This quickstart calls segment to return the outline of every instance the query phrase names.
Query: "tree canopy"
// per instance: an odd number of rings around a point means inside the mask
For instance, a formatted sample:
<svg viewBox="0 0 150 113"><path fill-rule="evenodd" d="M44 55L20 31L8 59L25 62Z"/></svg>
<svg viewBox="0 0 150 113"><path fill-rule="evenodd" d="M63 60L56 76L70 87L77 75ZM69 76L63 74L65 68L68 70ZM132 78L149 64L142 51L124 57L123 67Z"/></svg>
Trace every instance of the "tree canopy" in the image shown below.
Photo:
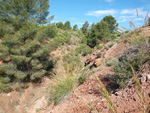
<svg viewBox="0 0 150 113"><path fill-rule="evenodd" d="M49 38L54 38L56 34L56 27L52 25L48 25L46 26L42 25L42 26L38 24L46 23L47 21L48 12L49 4L49 0L0 0L0 33L3 33L0 35L3 39L1 44L0 42L0 61L4 61L3 62L0 66L0 90L8 90L11 86L12 88L15 83L23 84L25 82L34 81L40 78L46 74L49 70L53 64L49 59L49 54L51 50L50 45L45 41ZM5 82L3 81L6 80Z"/></svg>
<svg viewBox="0 0 150 113"><path fill-rule="evenodd" d="M82 28L83 33L85 34L88 40L88 42L87 42L90 47L94 47L98 44L99 44L100 41L102 41L106 42L112 39L116 38L117 37L112 34L112 33L117 30L116 27L117 25L118 27L118 24L113 16L109 15L110 16L106 16L102 19L104 20L102 20L96 24L93 23L91 26L91 29L88 30L88 33L86 33L87 31L87 29L86 29L88 25L87 23L84 24Z"/></svg>
<svg viewBox="0 0 150 113"><path fill-rule="evenodd" d="M81 29L83 33L83 34L87 35L89 27L89 25L88 21L85 21L85 22L82 27Z"/></svg>
<svg viewBox="0 0 150 113"><path fill-rule="evenodd" d="M71 27L70 21L66 21L64 24L64 29L68 30L72 28Z"/></svg>
<svg viewBox="0 0 150 113"><path fill-rule="evenodd" d="M47 17L49 13L48 11L49 5L49 0L0 0L0 20L4 21L8 23L12 23L15 27L17 29L18 29L24 25L28 23L32 24L35 23L42 24L46 23Z"/></svg>
<svg viewBox="0 0 150 113"><path fill-rule="evenodd" d="M59 22L55 24L57 25L56 26L61 29L65 28L64 27L63 22Z"/></svg>
<svg viewBox="0 0 150 113"><path fill-rule="evenodd" d="M112 32L118 28L115 27L119 25L118 24L115 19L112 15L108 15L110 16L106 16L103 18L103 22L104 20L108 25L110 31Z"/></svg>
<svg viewBox="0 0 150 113"><path fill-rule="evenodd" d="M76 23L73 27L74 32L75 31L78 30L78 27Z"/></svg>

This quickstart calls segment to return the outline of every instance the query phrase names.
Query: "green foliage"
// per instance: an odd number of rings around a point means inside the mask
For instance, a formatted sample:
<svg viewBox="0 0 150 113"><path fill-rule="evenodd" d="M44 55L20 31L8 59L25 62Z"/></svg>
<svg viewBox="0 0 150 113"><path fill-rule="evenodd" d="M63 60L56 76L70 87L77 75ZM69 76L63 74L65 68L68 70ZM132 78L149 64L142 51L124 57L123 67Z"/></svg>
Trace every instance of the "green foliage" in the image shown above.
<svg viewBox="0 0 150 113"><path fill-rule="evenodd" d="M113 71L116 73L112 78L112 80L114 80L119 86L119 88L123 88L126 87L127 83L126 83L132 76L132 71L130 65L132 65L134 67L135 71L138 71L142 65L150 59L149 56L150 55L149 48L150 50L150 45L144 42L144 43L131 47L126 51L118 58L119 62L118 63L114 65Z"/></svg>
<svg viewBox="0 0 150 113"><path fill-rule="evenodd" d="M0 20L0 38L3 38L5 34L10 34L14 33L14 28L11 24L7 24L6 22Z"/></svg>
<svg viewBox="0 0 150 113"><path fill-rule="evenodd" d="M92 49L88 46L85 44L81 44L80 46L76 48L76 53L79 54L83 54L81 55L86 56L87 54L91 54L92 53Z"/></svg>
<svg viewBox="0 0 150 113"><path fill-rule="evenodd" d="M51 96L50 101L54 101L54 103L55 105L59 103L60 101L61 100L62 100L65 95L66 97L66 93L67 95L74 87L76 80L76 78L71 76L70 77L64 78L57 81L56 86L55 84L50 92L50 98Z"/></svg>
<svg viewBox="0 0 150 113"><path fill-rule="evenodd" d="M100 51L99 53L96 54L97 58L101 58L102 55Z"/></svg>
<svg viewBox="0 0 150 113"><path fill-rule="evenodd" d="M53 38L57 35L57 29L54 25L50 24L46 26L43 26L43 27L39 29L39 31L36 36L41 43L42 39L43 41L52 39Z"/></svg>
<svg viewBox="0 0 150 113"><path fill-rule="evenodd" d="M129 31L125 31L125 33L129 33Z"/></svg>
<svg viewBox="0 0 150 113"><path fill-rule="evenodd" d="M71 26L70 21L66 21L64 24L64 29L66 30L70 30L71 28Z"/></svg>
<svg viewBox="0 0 150 113"><path fill-rule="evenodd" d="M87 77L88 76L83 76L82 74L79 78L79 83L82 84L84 83Z"/></svg>
<svg viewBox="0 0 150 113"><path fill-rule="evenodd" d="M82 32L86 35L88 41L87 42L88 45L93 48L93 47L97 46L100 42L100 41L107 42L113 39L114 39L118 38L114 35L112 33L116 31L116 26L118 26L118 24L116 22L115 18L112 16L108 16L104 17L102 21L101 21L96 24L93 23L90 30L89 29L87 34L87 28L86 31L85 29L86 33Z"/></svg>
<svg viewBox="0 0 150 113"><path fill-rule="evenodd" d="M76 31L78 30L78 27L76 23L73 27L73 30Z"/></svg>
<svg viewBox="0 0 150 113"><path fill-rule="evenodd" d="M116 58L108 57L110 58L106 59L106 65L109 66L113 66L118 64L118 59Z"/></svg>
<svg viewBox="0 0 150 113"><path fill-rule="evenodd" d="M65 69L66 70L71 71L75 70L76 66L80 64L81 64L80 61L81 63L79 55L75 56L77 55L73 52L69 53L71 54L66 54L63 58L63 62ZM81 66L82 65L80 65L80 66ZM67 66L67 67L66 68L66 66Z"/></svg>
<svg viewBox="0 0 150 113"><path fill-rule="evenodd" d="M113 32L114 36L120 37L122 33L116 30L114 31ZM113 37L112 36L112 38L113 38Z"/></svg>
<svg viewBox="0 0 150 113"><path fill-rule="evenodd" d="M91 36L93 37L97 36L96 37L101 40L106 40L110 38L110 36L109 25L104 21L100 21L102 22L97 23L94 27L91 32Z"/></svg>
<svg viewBox="0 0 150 113"><path fill-rule="evenodd" d="M90 47L94 47L99 44L100 40L106 41L106 42L110 40L111 39L111 35L109 30L108 25L105 21L100 21L102 22L97 23L90 31L87 38L88 38L88 44Z"/></svg>
<svg viewBox="0 0 150 113"><path fill-rule="evenodd" d="M112 39L117 39L117 36L112 35L111 38Z"/></svg>
<svg viewBox="0 0 150 113"><path fill-rule="evenodd" d="M63 61L63 62L56 65L56 70L54 71L55 75L55 80L56 80L55 84L51 87L50 92L50 102L54 101L54 104L58 104L63 98L73 90L75 86L77 86L79 82L79 78L82 74L82 76L87 76L89 72L89 70L84 68L84 64L81 61L80 56L73 51L71 51L71 52L65 55L64 54Z"/></svg>
<svg viewBox="0 0 150 113"><path fill-rule="evenodd" d="M116 26L118 26L118 24L115 19L112 15L108 15L110 16L106 16L103 18L103 22L104 20L108 25L110 31L113 32L115 29L116 31Z"/></svg>
<svg viewBox="0 0 150 113"><path fill-rule="evenodd" d="M91 28L92 30L94 28L95 24L96 23L92 23Z"/></svg>
<svg viewBox="0 0 150 113"><path fill-rule="evenodd" d="M65 28L64 27L63 22L59 22L55 24L57 25L56 26L61 29Z"/></svg>
<svg viewBox="0 0 150 113"><path fill-rule="evenodd" d="M87 40L87 45L91 47L92 48L93 48L101 42L96 36L94 37L88 37Z"/></svg>
<svg viewBox="0 0 150 113"><path fill-rule="evenodd" d="M83 33L83 34L87 35L88 33L89 25L88 21L85 21L85 22L82 27L81 29Z"/></svg>
<svg viewBox="0 0 150 113"><path fill-rule="evenodd" d="M22 27L28 24L29 25L33 24L34 23L40 23L38 24L46 23L46 17L48 16L49 12L48 13L49 4L49 0L4 0L0 1L0 15L1 13L0 18L0 20L2 20L8 23L8 24L12 24L15 28L17 30Z"/></svg>
<svg viewBox="0 0 150 113"><path fill-rule="evenodd" d="M0 90L2 90L4 92L8 92L12 89L10 87L12 86L9 84L0 84Z"/></svg>
<svg viewBox="0 0 150 113"><path fill-rule="evenodd" d="M5 84L10 82L12 80L6 75L0 75L0 83L1 83Z"/></svg>
<svg viewBox="0 0 150 113"><path fill-rule="evenodd" d="M80 43L82 44L86 44L87 46L87 39L84 35L82 38L81 36Z"/></svg>
<svg viewBox="0 0 150 113"><path fill-rule="evenodd" d="M45 41L48 39L50 39L55 37L57 31L56 31L54 26L49 25L44 27L43 28L42 30L37 27L39 26L25 26L23 27L18 31L14 34L5 35L3 40L1 44L0 45L0 60L4 61L2 62L4 63L0 65L0 72L4 75L0 75L0 82L2 83L2 87L1 90L6 89L11 89L11 86L8 88L8 84L12 82L23 82L34 81L41 78L42 77L53 67L53 62L49 60L49 54L52 49L50 48L50 44ZM7 83L3 81L5 81L8 80Z"/></svg>
<svg viewBox="0 0 150 113"><path fill-rule="evenodd" d="M85 36L82 32L81 30L78 30L76 34L74 34L78 37L82 37L85 38Z"/></svg>

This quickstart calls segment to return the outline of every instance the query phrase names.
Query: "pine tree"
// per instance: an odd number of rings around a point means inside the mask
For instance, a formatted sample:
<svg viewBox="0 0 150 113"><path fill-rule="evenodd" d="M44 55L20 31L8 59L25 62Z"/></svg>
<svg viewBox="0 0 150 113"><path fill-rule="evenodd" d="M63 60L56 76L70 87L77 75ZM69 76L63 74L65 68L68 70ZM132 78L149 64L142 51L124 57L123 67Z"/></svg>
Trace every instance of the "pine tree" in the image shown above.
<svg viewBox="0 0 150 113"><path fill-rule="evenodd" d="M73 30L76 31L78 30L78 27L76 23L73 27Z"/></svg>
<svg viewBox="0 0 150 113"><path fill-rule="evenodd" d="M103 41L101 40L106 41L110 40L111 36L111 33L109 29L109 25L104 21L100 21L100 22L93 26L93 27L89 32L87 37L88 41L88 45L91 47L95 47L96 45L100 43L100 41Z"/></svg>
<svg viewBox="0 0 150 113"><path fill-rule="evenodd" d="M70 21L66 21L64 24L64 29L66 30L70 30L71 28L71 26Z"/></svg>
<svg viewBox="0 0 150 113"><path fill-rule="evenodd" d="M46 17L48 16L49 12L48 13L49 4L49 0L0 0L0 20L3 21L4 21L8 23L12 23L14 27L18 30L21 27L27 24L36 23L42 24L46 23Z"/></svg>
<svg viewBox="0 0 150 113"><path fill-rule="evenodd" d="M64 27L63 22L59 22L55 24L57 25L56 26L61 29L65 28Z"/></svg>
<svg viewBox="0 0 150 113"><path fill-rule="evenodd" d="M49 60L49 55L51 48L49 48L49 45L47 41L49 38L54 38L56 34L56 27L51 25L45 26L42 27L42 29L37 25L33 23L32 25L30 22L32 19L36 20L36 23L41 23L46 22L47 10L45 10L49 7L47 7L48 0L47 0L4 0L0 2L4 4L0 6L3 10L7 7L3 7L8 5L8 9L8 10L0 15L1 22L3 26L4 26L8 25L13 27L17 30L13 30L9 33L3 35L3 39L1 44L0 45L0 61L4 61L3 62L0 66L0 89L4 91L7 91L11 89L14 85L14 83L22 83L32 81L34 81L43 77L50 70L53 65L53 62ZM2 32L4 32L6 27L2 28ZM29 8L24 8L28 6L29 4ZM17 19L18 20L14 21L13 20L17 18ZM20 3L19 1L22 1L21 5ZM13 5L11 7L9 3ZM20 8L19 12L17 9L19 9ZM16 23L20 23L21 24L16 24ZM11 10L9 10L10 7ZM14 8L14 10L11 9ZM9 15L6 14L9 13ZM3 14L4 18L2 16ZM21 15L24 14L26 15ZM9 16L12 15L14 16Z"/></svg>
<svg viewBox="0 0 150 113"><path fill-rule="evenodd" d="M119 25L118 24L115 19L112 15L108 15L110 16L106 16L103 18L103 22L104 20L109 26L109 30L112 32L118 28L115 28Z"/></svg>
<svg viewBox="0 0 150 113"><path fill-rule="evenodd" d="M88 34L89 24L87 20L83 25L81 29L82 29L83 34L87 35Z"/></svg>

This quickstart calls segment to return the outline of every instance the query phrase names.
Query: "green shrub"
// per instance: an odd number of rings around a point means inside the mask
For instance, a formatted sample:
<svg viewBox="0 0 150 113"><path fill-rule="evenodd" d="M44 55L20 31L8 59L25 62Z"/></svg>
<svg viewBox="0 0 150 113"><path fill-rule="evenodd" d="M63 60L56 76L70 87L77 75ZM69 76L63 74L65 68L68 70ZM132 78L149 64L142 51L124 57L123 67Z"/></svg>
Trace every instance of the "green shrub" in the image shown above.
<svg viewBox="0 0 150 113"><path fill-rule="evenodd" d="M91 54L92 53L92 49L88 46L85 44L81 44L80 46L76 48L76 53L79 54L83 54L81 55L86 56L87 54Z"/></svg>
<svg viewBox="0 0 150 113"><path fill-rule="evenodd" d="M125 33L129 33L129 31L125 31Z"/></svg>
<svg viewBox="0 0 150 113"><path fill-rule="evenodd" d="M47 47L49 47L47 43L44 43L45 38L40 38L38 34L38 31L36 26L25 26L22 28L14 34L5 35L3 40L1 44L0 45L0 61L1 59L4 63L0 65L0 72L4 75L0 75L0 82L2 83L2 87L1 90L9 89L7 84L12 83L13 81L13 85L15 82L25 83L23 82L35 81L38 79L39 79L45 75L50 69L53 65L52 61L49 60L49 54L51 49ZM6 81L7 83L5 87L5 85Z"/></svg>
<svg viewBox="0 0 150 113"><path fill-rule="evenodd" d="M79 83L82 84L84 83L87 77L82 75L82 76L79 77Z"/></svg>
<svg viewBox="0 0 150 113"><path fill-rule="evenodd" d="M112 35L111 38L113 39L117 39L117 36Z"/></svg>
<svg viewBox="0 0 150 113"><path fill-rule="evenodd" d="M10 24L6 24L8 23L2 21L1 19L0 22L0 38L3 38L5 34L11 34L15 32L15 31L14 27Z"/></svg>
<svg viewBox="0 0 150 113"><path fill-rule="evenodd" d="M96 54L97 58L101 58L102 54L100 52Z"/></svg>
<svg viewBox="0 0 150 113"><path fill-rule="evenodd" d="M95 47L98 49L99 49L99 50L103 48L104 46L105 45L101 44Z"/></svg>
<svg viewBox="0 0 150 113"><path fill-rule="evenodd" d="M77 83L80 83L79 78L81 79L81 75L83 76L87 76L89 72L90 71L86 68L84 68L84 64L82 63L80 58L79 55L75 54L72 50L70 53L65 55L63 58L63 62L56 65L56 70L54 72L55 79L56 81L54 85L52 86L49 93L50 93L50 98L49 102L52 103L50 102L54 101L54 104L58 104L65 96L73 90L75 86L80 85ZM83 82L83 81L84 80L80 81Z"/></svg>
<svg viewBox="0 0 150 113"><path fill-rule="evenodd" d="M108 66L112 66L117 64L118 63L118 59L116 58L110 58L112 59L107 59L106 62L107 67Z"/></svg>
<svg viewBox="0 0 150 113"><path fill-rule="evenodd" d="M83 44L87 44L87 39L84 35L82 38L81 36L80 43Z"/></svg>
<svg viewBox="0 0 150 113"><path fill-rule="evenodd" d="M110 49L114 44L115 43L113 43L112 43L108 45Z"/></svg>
<svg viewBox="0 0 150 113"><path fill-rule="evenodd" d="M127 86L127 83L126 83L132 76L132 71L130 65L134 67L135 71L138 71L143 64L149 60L150 60L150 56L149 58L150 52L150 44L149 44L145 42L144 43L134 46L132 46L121 55L118 59L119 62L118 63L114 65L113 72L114 70L115 74L112 78L112 80L114 80L119 86L119 88L123 88Z"/></svg>
<svg viewBox="0 0 150 113"><path fill-rule="evenodd" d="M11 84L0 84L0 90L4 92L8 92L11 91Z"/></svg>
<svg viewBox="0 0 150 113"><path fill-rule="evenodd" d="M41 26L37 29L39 29L39 31L36 36L40 42L43 41L48 40L54 38L57 34L57 28L53 25L50 24L46 26Z"/></svg>
<svg viewBox="0 0 150 113"><path fill-rule="evenodd" d="M69 77L68 77L57 80L56 84L55 84L50 92L50 98L51 96L50 101L54 101L54 103L55 105L59 103L63 98L65 96L73 89L76 81L76 78L71 76Z"/></svg>
<svg viewBox="0 0 150 113"><path fill-rule="evenodd" d="M8 75L0 75L0 83L1 83L5 84L10 82L12 80L8 77L6 76Z"/></svg>
<svg viewBox="0 0 150 113"><path fill-rule="evenodd" d="M87 38L87 45L91 47L92 48L93 48L98 45L99 45L101 41L95 36L95 37L90 36L88 37Z"/></svg>
<svg viewBox="0 0 150 113"><path fill-rule="evenodd" d="M50 41L50 43L46 45L45 44L45 48L49 49L49 51L52 51L56 49L66 43L69 43L70 35L66 32L62 32L64 33L59 34L55 37L54 37L52 41Z"/></svg>
<svg viewBox="0 0 150 113"><path fill-rule="evenodd" d="M65 70L71 71L75 70L76 66L79 65L77 66L82 66L81 61L79 55L76 55L76 52L75 54L72 50L71 53L64 55L63 60L63 62Z"/></svg>

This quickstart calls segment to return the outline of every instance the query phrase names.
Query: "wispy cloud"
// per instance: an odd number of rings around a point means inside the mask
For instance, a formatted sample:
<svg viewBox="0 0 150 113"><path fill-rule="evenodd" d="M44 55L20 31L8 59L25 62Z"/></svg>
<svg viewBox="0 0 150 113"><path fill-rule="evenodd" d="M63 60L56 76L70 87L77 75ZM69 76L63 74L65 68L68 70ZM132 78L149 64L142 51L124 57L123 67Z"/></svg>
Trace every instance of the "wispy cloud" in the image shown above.
<svg viewBox="0 0 150 113"><path fill-rule="evenodd" d="M70 18L70 20L77 20L77 18Z"/></svg>
<svg viewBox="0 0 150 113"><path fill-rule="evenodd" d="M131 21L143 21L143 18L138 18L135 16L121 16L118 18L118 22L122 22Z"/></svg>
<svg viewBox="0 0 150 113"><path fill-rule="evenodd" d="M94 11L90 11L84 15L92 16L96 16L96 17L104 15L113 15L117 13L117 10L112 9L110 10L100 10Z"/></svg>
<svg viewBox="0 0 150 113"><path fill-rule="evenodd" d="M110 15L114 15L115 13L115 17L117 17L118 22L134 21L143 21L146 15L147 15L147 11L143 8L137 8L137 10L136 12L136 9L121 9L120 11L116 9L104 10L90 11L85 14L85 15L92 16L97 16L95 17ZM138 19L137 16L137 12L138 10Z"/></svg>
<svg viewBox="0 0 150 113"><path fill-rule="evenodd" d="M128 14L133 15L137 15L137 13L136 9L127 9L123 9L121 12L121 14ZM137 9L138 11L138 15L141 16L146 16L147 12L148 11L144 11L143 8L141 8Z"/></svg>
<svg viewBox="0 0 150 113"><path fill-rule="evenodd" d="M147 15L147 11L145 10L143 9L145 8L140 8L139 7L136 12L136 9L122 9L119 14L118 22L122 23L128 21L140 22L141 23L142 22L143 24L142 20L143 22L146 15ZM137 12L138 10L138 15L137 17Z"/></svg>

